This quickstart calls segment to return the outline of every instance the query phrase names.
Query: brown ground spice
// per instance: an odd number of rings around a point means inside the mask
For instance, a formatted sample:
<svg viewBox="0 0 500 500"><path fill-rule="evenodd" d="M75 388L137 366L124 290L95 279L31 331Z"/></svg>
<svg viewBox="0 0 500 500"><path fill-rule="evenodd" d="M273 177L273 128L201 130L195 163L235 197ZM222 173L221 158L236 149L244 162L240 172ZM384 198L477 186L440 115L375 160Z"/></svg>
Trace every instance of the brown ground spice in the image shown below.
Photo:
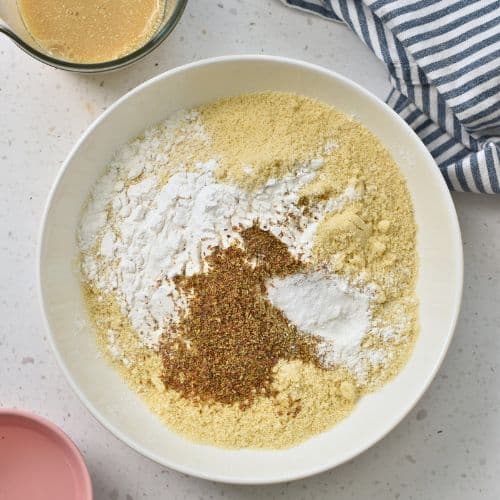
<svg viewBox="0 0 500 500"><path fill-rule="evenodd" d="M177 287L190 297L189 308L180 323L162 345L163 372L162 379L166 387L177 391L184 397L200 402L239 403L242 408L249 407L257 395L272 396L273 367L281 360L299 359L306 362L316 360L314 338L302 334L284 317L283 313L265 298L266 288L265 283L271 276L284 276L298 271L301 265L289 252L286 246L270 233L255 227L241 232L245 248L230 247L224 250L219 248L207 259L210 267L209 272L189 277L179 277L176 281Z"/></svg>

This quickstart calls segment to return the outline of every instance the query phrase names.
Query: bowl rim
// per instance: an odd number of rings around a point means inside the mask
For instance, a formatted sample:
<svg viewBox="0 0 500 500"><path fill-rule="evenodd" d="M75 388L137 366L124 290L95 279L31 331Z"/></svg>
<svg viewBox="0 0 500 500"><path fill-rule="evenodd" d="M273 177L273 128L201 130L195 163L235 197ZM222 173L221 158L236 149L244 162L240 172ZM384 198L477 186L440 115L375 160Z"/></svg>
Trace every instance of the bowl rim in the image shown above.
<svg viewBox="0 0 500 500"><path fill-rule="evenodd" d="M231 484L273 484L303 479L327 471L347 462L370 448L381 440L399 424L415 406L427 390L441 366L454 334L460 311L463 289L463 251L461 234L456 211L450 192L432 156L414 131L397 113L384 102L365 88L346 77L322 66L292 58L271 55L250 54L221 56L204 59L173 68L142 83L122 96L93 121L79 138L67 156L52 185L43 213L37 243L37 288L43 319L49 342L59 365L72 389L97 421L117 438L142 455L163 466L202 479ZM43 243L45 239L47 218L57 189L69 165L83 143L93 132L95 128L126 100L150 86L173 75L198 67L216 64L243 61L263 61L300 67L332 77L349 86L369 99L379 106L383 106L396 122L413 136L415 144L435 167L431 172L437 183L446 206L455 241L454 250L457 260L456 272L459 286L454 292L455 298L451 321L443 341L438 360L428 374L419 391L415 395L411 403L401 409L399 413L382 432L370 440L357 447L340 460L325 461L322 465L309 468L290 476L283 473L272 478L265 478L246 476L238 477L222 474L212 474L186 467L157 455L131 439L117 427L109 422L85 396L73 378L55 342L48 318L44 290L42 284L42 263Z"/></svg>
<svg viewBox="0 0 500 500"><path fill-rule="evenodd" d="M0 408L0 421L2 417L11 417L26 420L31 422L37 426L44 428L50 432L50 434L60 439L64 446L71 454L75 458L78 468L78 472L83 482L85 495L88 500L93 500L93 492L91 478L86 464L81 452L73 440L57 425L51 421L33 412L14 408Z"/></svg>

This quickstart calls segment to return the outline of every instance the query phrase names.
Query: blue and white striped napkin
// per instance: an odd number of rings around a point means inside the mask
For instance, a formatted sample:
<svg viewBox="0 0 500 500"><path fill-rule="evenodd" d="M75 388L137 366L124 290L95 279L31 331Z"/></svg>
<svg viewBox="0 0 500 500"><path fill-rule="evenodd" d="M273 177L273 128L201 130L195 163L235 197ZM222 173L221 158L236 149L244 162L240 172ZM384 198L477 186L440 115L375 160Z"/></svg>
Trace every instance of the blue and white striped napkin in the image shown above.
<svg viewBox="0 0 500 500"><path fill-rule="evenodd" d="M500 0L283 0L287 5L314 12L329 19L346 23L387 66L393 87L387 101L407 122L416 132L434 157L450 189L486 193L500 193Z"/></svg>

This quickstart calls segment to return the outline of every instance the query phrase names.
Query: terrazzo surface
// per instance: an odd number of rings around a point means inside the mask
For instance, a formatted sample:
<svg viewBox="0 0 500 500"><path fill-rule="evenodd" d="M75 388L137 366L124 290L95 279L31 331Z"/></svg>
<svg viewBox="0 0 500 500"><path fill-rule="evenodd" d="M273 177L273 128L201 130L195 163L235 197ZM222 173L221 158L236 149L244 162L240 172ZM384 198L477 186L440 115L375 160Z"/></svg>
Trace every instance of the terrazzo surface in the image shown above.
<svg viewBox="0 0 500 500"><path fill-rule="evenodd" d="M192 0L175 32L167 42L141 62L125 70L105 75L85 76L61 72L35 62L4 37L0 37L0 318L0 407L19 407L33 410L60 425L80 446L92 475L96 500L182 499L357 499L413 499L466 500L500 498L500 281L500 197L454 194L463 234L465 257L465 280L463 306L456 334L443 366L428 392L404 421L382 441L356 459L332 471L308 479L280 485L252 487L222 485L192 478L166 469L138 455L101 427L81 404L64 379L47 342L36 293L36 243L43 206L61 163L77 138L98 114L132 87L168 69L198 59L218 55L252 53L273 54L299 58L334 69L384 98L389 88L385 70L355 36L344 27L285 8L278 1Z"/></svg>

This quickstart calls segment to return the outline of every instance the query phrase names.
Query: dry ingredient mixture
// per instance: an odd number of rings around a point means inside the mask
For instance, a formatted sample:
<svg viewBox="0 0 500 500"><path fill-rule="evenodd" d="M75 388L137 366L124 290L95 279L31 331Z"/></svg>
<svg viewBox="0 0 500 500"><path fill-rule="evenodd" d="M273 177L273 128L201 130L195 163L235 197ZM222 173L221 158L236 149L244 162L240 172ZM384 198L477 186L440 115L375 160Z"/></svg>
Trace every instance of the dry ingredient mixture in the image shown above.
<svg viewBox="0 0 500 500"><path fill-rule="evenodd" d="M164 0L17 0L22 18L28 31L43 50L56 57L79 63L98 63L114 60L134 51L146 43L156 31L165 15L166 4Z"/></svg>
<svg viewBox="0 0 500 500"><path fill-rule="evenodd" d="M78 234L83 285L90 315L102 351L153 410L171 429L197 441L227 447L281 448L293 445L327 429L347 416L364 393L375 390L399 372L411 351L418 331L415 283L417 268L416 229L410 197L397 165L375 137L353 119L323 103L293 94L268 92L225 99L187 112L181 111L121 148L96 184L83 211Z"/></svg>

